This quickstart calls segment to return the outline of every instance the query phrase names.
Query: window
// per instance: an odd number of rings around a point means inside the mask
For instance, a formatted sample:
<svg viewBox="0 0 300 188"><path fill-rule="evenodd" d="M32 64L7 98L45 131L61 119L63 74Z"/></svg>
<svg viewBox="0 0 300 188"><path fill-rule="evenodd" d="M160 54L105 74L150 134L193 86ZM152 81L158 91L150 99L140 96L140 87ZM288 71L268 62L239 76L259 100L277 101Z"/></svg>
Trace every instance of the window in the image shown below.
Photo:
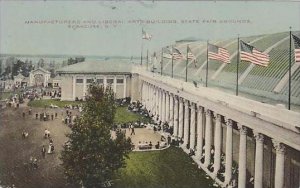
<svg viewBox="0 0 300 188"><path fill-rule="evenodd" d="M102 84L103 84L103 79L97 79L97 83Z"/></svg>
<svg viewBox="0 0 300 188"><path fill-rule="evenodd" d="M117 83L120 84L121 84L125 81L122 79L117 79Z"/></svg>
<svg viewBox="0 0 300 188"><path fill-rule="evenodd" d="M83 83L83 79L76 79L76 83Z"/></svg>
<svg viewBox="0 0 300 188"><path fill-rule="evenodd" d="M114 79L107 79L107 84L113 84L114 83Z"/></svg>
<svg viewBox="0 0 300 188"><path fill-rule="evenodd" d="M88 79L85 81L89 84L93 83L94 79Z"/></svg>

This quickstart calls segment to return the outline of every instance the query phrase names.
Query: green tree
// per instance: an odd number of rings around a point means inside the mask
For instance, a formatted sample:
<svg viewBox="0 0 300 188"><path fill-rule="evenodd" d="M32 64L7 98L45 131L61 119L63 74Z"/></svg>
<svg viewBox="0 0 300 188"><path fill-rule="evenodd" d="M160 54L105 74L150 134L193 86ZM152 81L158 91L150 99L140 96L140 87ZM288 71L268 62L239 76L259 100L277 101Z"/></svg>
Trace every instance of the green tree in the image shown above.
<svg viewBox="0 0 300 188"><path fill-rule="evenodd" d="M114 97L114 94L111 88L104 89L103 87L92 83L89 87L89 95L86 99L81 116L76 119L74 124L72 127L72 132L66 136L69 138L68 144L65 145L61 155L62 165L68 182L77 184L81 184L85 187L101 187L103 183L111 179L114 173L120 168L125 166L125 158L128 158L128 155L132 147L131 139L126 137L124 133L117 130L115 136L112 136L111 131L114 121L114 117L116 109Z"/></svg>

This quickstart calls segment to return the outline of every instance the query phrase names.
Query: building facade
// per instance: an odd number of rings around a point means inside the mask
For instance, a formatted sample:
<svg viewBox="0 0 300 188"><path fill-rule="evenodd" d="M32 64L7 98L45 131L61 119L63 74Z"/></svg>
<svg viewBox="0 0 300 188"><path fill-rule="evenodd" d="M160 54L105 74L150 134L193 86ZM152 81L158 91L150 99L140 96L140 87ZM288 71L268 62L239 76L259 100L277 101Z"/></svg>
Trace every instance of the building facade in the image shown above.
<svg viewBox="0 0 300 188"><path fill-rule="evenodd" d="M86 95L88 94L88 88L91 83L96 82L101 85L105 87L111 87L115 93L116 98L124 98L130 96L131 84L131 65L125 62L120 63L112 61L104 61L102 62L83 62L71 65L64 67L57 71L61 78L61 83L62 93L61 100L84 100Z"/></svg>

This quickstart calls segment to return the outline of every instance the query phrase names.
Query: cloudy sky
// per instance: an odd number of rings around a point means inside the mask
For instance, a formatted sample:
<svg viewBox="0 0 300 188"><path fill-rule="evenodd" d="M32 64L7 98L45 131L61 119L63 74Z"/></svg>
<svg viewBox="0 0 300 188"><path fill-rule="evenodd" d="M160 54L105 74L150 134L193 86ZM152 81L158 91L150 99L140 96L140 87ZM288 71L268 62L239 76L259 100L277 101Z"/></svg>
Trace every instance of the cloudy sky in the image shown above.
<svg viewBox="0 0 300 188"><path fill-rule="evenodd" d="M300 2L260 2L256 1L248 2L186 2L128 1L91 1L87 2L81 1L27 1L23 2L17 1L0 1L0 53L21 54L52 54L75 55L99 55L111 56L115 55L128 56L139 56L142 43L141 36L142 28L154 37L149 41L143 41L144 49L156 50L177 40L192 37L205 40L225 39L239 36L247 36L288 31L290 26L295 30L300 30ZM154 23L144 23L134 22L135 20L154 21ZM117 21L117 23L104 24L105 20Z"/></svg>

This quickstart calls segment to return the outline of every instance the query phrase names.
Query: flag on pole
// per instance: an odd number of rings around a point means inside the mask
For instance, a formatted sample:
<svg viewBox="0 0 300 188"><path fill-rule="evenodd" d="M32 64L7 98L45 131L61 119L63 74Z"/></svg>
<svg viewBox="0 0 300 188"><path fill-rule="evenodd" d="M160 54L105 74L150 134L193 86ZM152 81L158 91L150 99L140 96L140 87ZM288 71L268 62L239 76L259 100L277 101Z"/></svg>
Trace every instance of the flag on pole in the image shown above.
<svg viewBox="0 0 300 188"><path fill-rule="evenodd" d="M187 57L190 61L191 60L195 60L196 58L194 54L192 52L189 46L188 45L187 49L188 47L187 52L188 50Z"/></svg>
<svg viewBox="0 0 300 188"><path fill-rule="evenodd" d="M172 58L171 51L169 47L165 47L167 48L163 48L163 58L171 59Z"/></svg>
<svg viewBox="0 0 300 188"><path fill-rule="evenodd" d="M150 36L150 34L146 32L142 29L142 39L149 40L151 40L152 36L151 34Z"/></svg>
<svg viewBox="0 0 300 188"><path fill-rule="evenodd" d="M268 66L269 62L269 55L266 53L261 52L256 49L255 47L248 44L242 41L240 41L241 43L240 59L244 61L248 61L254 64L256 64L262 66Z"/></svg>
<svg viewBox="0 0 300 188"><path fill-rule="evenodd" d="M296 63L300 63L300 38L296 37L298 36L292 35L294 43L294 49L295 61Z"/></svg>
<svg viewBox="0 0 300 188"><path fill-rule="evenodd" d="M227 49L214 45L210 44L208 44L208 59L216 60L220 61L224 63L230 63L230 55Z"/></svg>
<svg viewBox="0 0 300 188"><path fill-rule="evenodd" d="M173 59L175 60L179 60L184 58L183 54L176 48L173 47L172 51Z"/></svg>

